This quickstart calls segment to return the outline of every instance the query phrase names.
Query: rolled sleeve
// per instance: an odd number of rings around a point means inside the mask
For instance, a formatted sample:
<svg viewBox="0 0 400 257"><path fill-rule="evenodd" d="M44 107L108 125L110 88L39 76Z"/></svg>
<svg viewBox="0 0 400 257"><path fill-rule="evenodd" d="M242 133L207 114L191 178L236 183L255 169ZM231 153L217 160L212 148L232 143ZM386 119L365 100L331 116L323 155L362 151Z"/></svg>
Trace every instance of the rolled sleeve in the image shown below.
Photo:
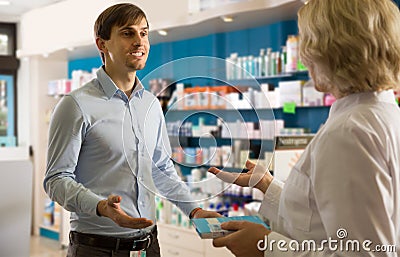
<svg viewBox="0 0 400 257"><path fill-rule="evenodd" d="M259 211L260 214L265 217L269 219L271 223L276 223L278 220L278 214L280 198L284 183L274 178L268 188L265 194L261 205Z"/></svg>

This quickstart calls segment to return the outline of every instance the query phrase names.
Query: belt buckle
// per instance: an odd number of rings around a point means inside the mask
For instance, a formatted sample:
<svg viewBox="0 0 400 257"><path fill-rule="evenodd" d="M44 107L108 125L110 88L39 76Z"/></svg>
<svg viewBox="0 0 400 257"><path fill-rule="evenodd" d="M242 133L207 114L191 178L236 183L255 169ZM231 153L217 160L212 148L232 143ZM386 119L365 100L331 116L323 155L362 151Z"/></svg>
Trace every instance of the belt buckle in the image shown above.
<svg viewBox="0 0 400 257"><path fill-rule="evenodd" d="M151 236L150 234L145 237L146 238L134 240L132 250L134 251L138 251L143 250L149 248L149 247L151 243ZM137 244L145 242L147 239L147 246L142 249L135 249L137 246Z"/></svg>

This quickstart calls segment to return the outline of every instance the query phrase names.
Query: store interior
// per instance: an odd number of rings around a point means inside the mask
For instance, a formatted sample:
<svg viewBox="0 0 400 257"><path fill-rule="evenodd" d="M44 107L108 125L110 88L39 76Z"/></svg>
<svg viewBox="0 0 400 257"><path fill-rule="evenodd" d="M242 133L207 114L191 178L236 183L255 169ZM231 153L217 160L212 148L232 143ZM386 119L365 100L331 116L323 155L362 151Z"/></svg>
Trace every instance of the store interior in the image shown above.
<svg viewBox="0 0 400 257"><path fill-rule="evenodd" d="M298 156L328 117L330 107L335 100L332 96L318 92L314 89L308 73L298 57L298 36L296 12L306 1L294 0L181 0L160 1L137 0L132 2L145 10L150 24L150 54L145 68L137 73L145 88L155 94L162 104L176 169L191 188L193 197L204 200L201 207L228 213L230 217L256 213L262 197L256 189L248 190L216 181L206 171L209 167L216 166L232 172L241 172L247 158L261 162L278 177L283 180L287 177L294 157ZM107 7L121 1L107 0L42 1L39 6L30 6L13 15L0 13L0 171L4 179L1 184L0 256L30 256L32 236L41 237L56 243L59 250L68 246L69 213L50 200L43 188L43 180L46 168L46 154L49 123L52 111L62 97L92 79L102 62L94 44L93 23L98 14ZM232 256L228 250L214 248L211 241L200 239L187 218L173 205L161 198L156 198L157 215L162 256ZM179 243L179 239L185 240L185 244Z"/></svg>

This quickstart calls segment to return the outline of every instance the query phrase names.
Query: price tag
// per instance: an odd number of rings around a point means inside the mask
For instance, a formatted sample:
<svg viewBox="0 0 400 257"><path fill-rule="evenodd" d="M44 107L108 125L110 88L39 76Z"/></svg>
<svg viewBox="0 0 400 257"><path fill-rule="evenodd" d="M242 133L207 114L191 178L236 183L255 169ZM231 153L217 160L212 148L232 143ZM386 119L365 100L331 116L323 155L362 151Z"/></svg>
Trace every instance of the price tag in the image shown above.
<svg viewBox="0 0 400 257"><path fill-rule="evenodd" d="M283 109L283 113L295 114L296 112L296 103L292 102L287 102L289 103L284 103Z"/></svg>

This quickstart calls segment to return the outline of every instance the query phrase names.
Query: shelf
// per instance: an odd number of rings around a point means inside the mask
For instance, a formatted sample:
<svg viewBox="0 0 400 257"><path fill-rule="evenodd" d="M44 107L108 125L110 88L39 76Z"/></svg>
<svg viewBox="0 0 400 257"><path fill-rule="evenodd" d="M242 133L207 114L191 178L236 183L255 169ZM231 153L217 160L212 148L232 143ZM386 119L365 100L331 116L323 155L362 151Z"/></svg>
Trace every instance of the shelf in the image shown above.
<svg viewBox="0 0 400 257"><path fill-rule="evenodd" d="M167 110L167 112L171 111L176 112L189 112L187 113L194 112L202 111L204 112L208 112L212 114L214 113L229 112L235 112L240 111L238 112L257 111L268 111L272 110L275 111L279 110L283 110L283 107L280 107L276 108L269 108L249 109L187 109L183 110L179 109L171 109ZM296 106L296 109L303 109L322 108L330 108L330 106Z"/></svg>
<svg viewBox="0 0 400 257"><path fill-rule="evenodd" d="M265 80L274 79L287 78L291 77L308 75L308 70L303 70L305 71L298 71L287 73L278 74L269 76L255 77L248 78L236 79L228 80L228 82L242 82L258 80Z"/></svg>
<svg viewBox="0 0 400 257"><path fill-rule="evenodd" d="M50 231L54 232L59 233L59 227L51 226L41 225L40 228Z"/></svg>
<svg viewBox="0 0 400 257"><path fill-rule="evenodd" d="M39 232L40 236L52 239L58 241L60 237L60 234L58 229L57 231L54 227L41 225L39 228Z"/></svg>
<svg viewBox="0 0 400 257"><path fill-rule="evenodd" d="M186 163L182 162L182 163L176 161L172 159L173 162L178 165L187 167L192 168L197 168L201 167L206 168L215 167L222 170L232 172L246 172L249 170L245 169L236 167L224 167L215 165L207 164Z"/></svg>
<svg viewBox="0 0 400 257"><path fill-rule="evenodd" d="M227 140L232 140L230 141L239 140L259 141L269 141L273 142L273 140L271 139L252 138L225 138L219 137L205 136L203 137L195 136L173 135L168 135L169 137L178 138L198 139L203 139L208 140L206 139Z"/></svg>

